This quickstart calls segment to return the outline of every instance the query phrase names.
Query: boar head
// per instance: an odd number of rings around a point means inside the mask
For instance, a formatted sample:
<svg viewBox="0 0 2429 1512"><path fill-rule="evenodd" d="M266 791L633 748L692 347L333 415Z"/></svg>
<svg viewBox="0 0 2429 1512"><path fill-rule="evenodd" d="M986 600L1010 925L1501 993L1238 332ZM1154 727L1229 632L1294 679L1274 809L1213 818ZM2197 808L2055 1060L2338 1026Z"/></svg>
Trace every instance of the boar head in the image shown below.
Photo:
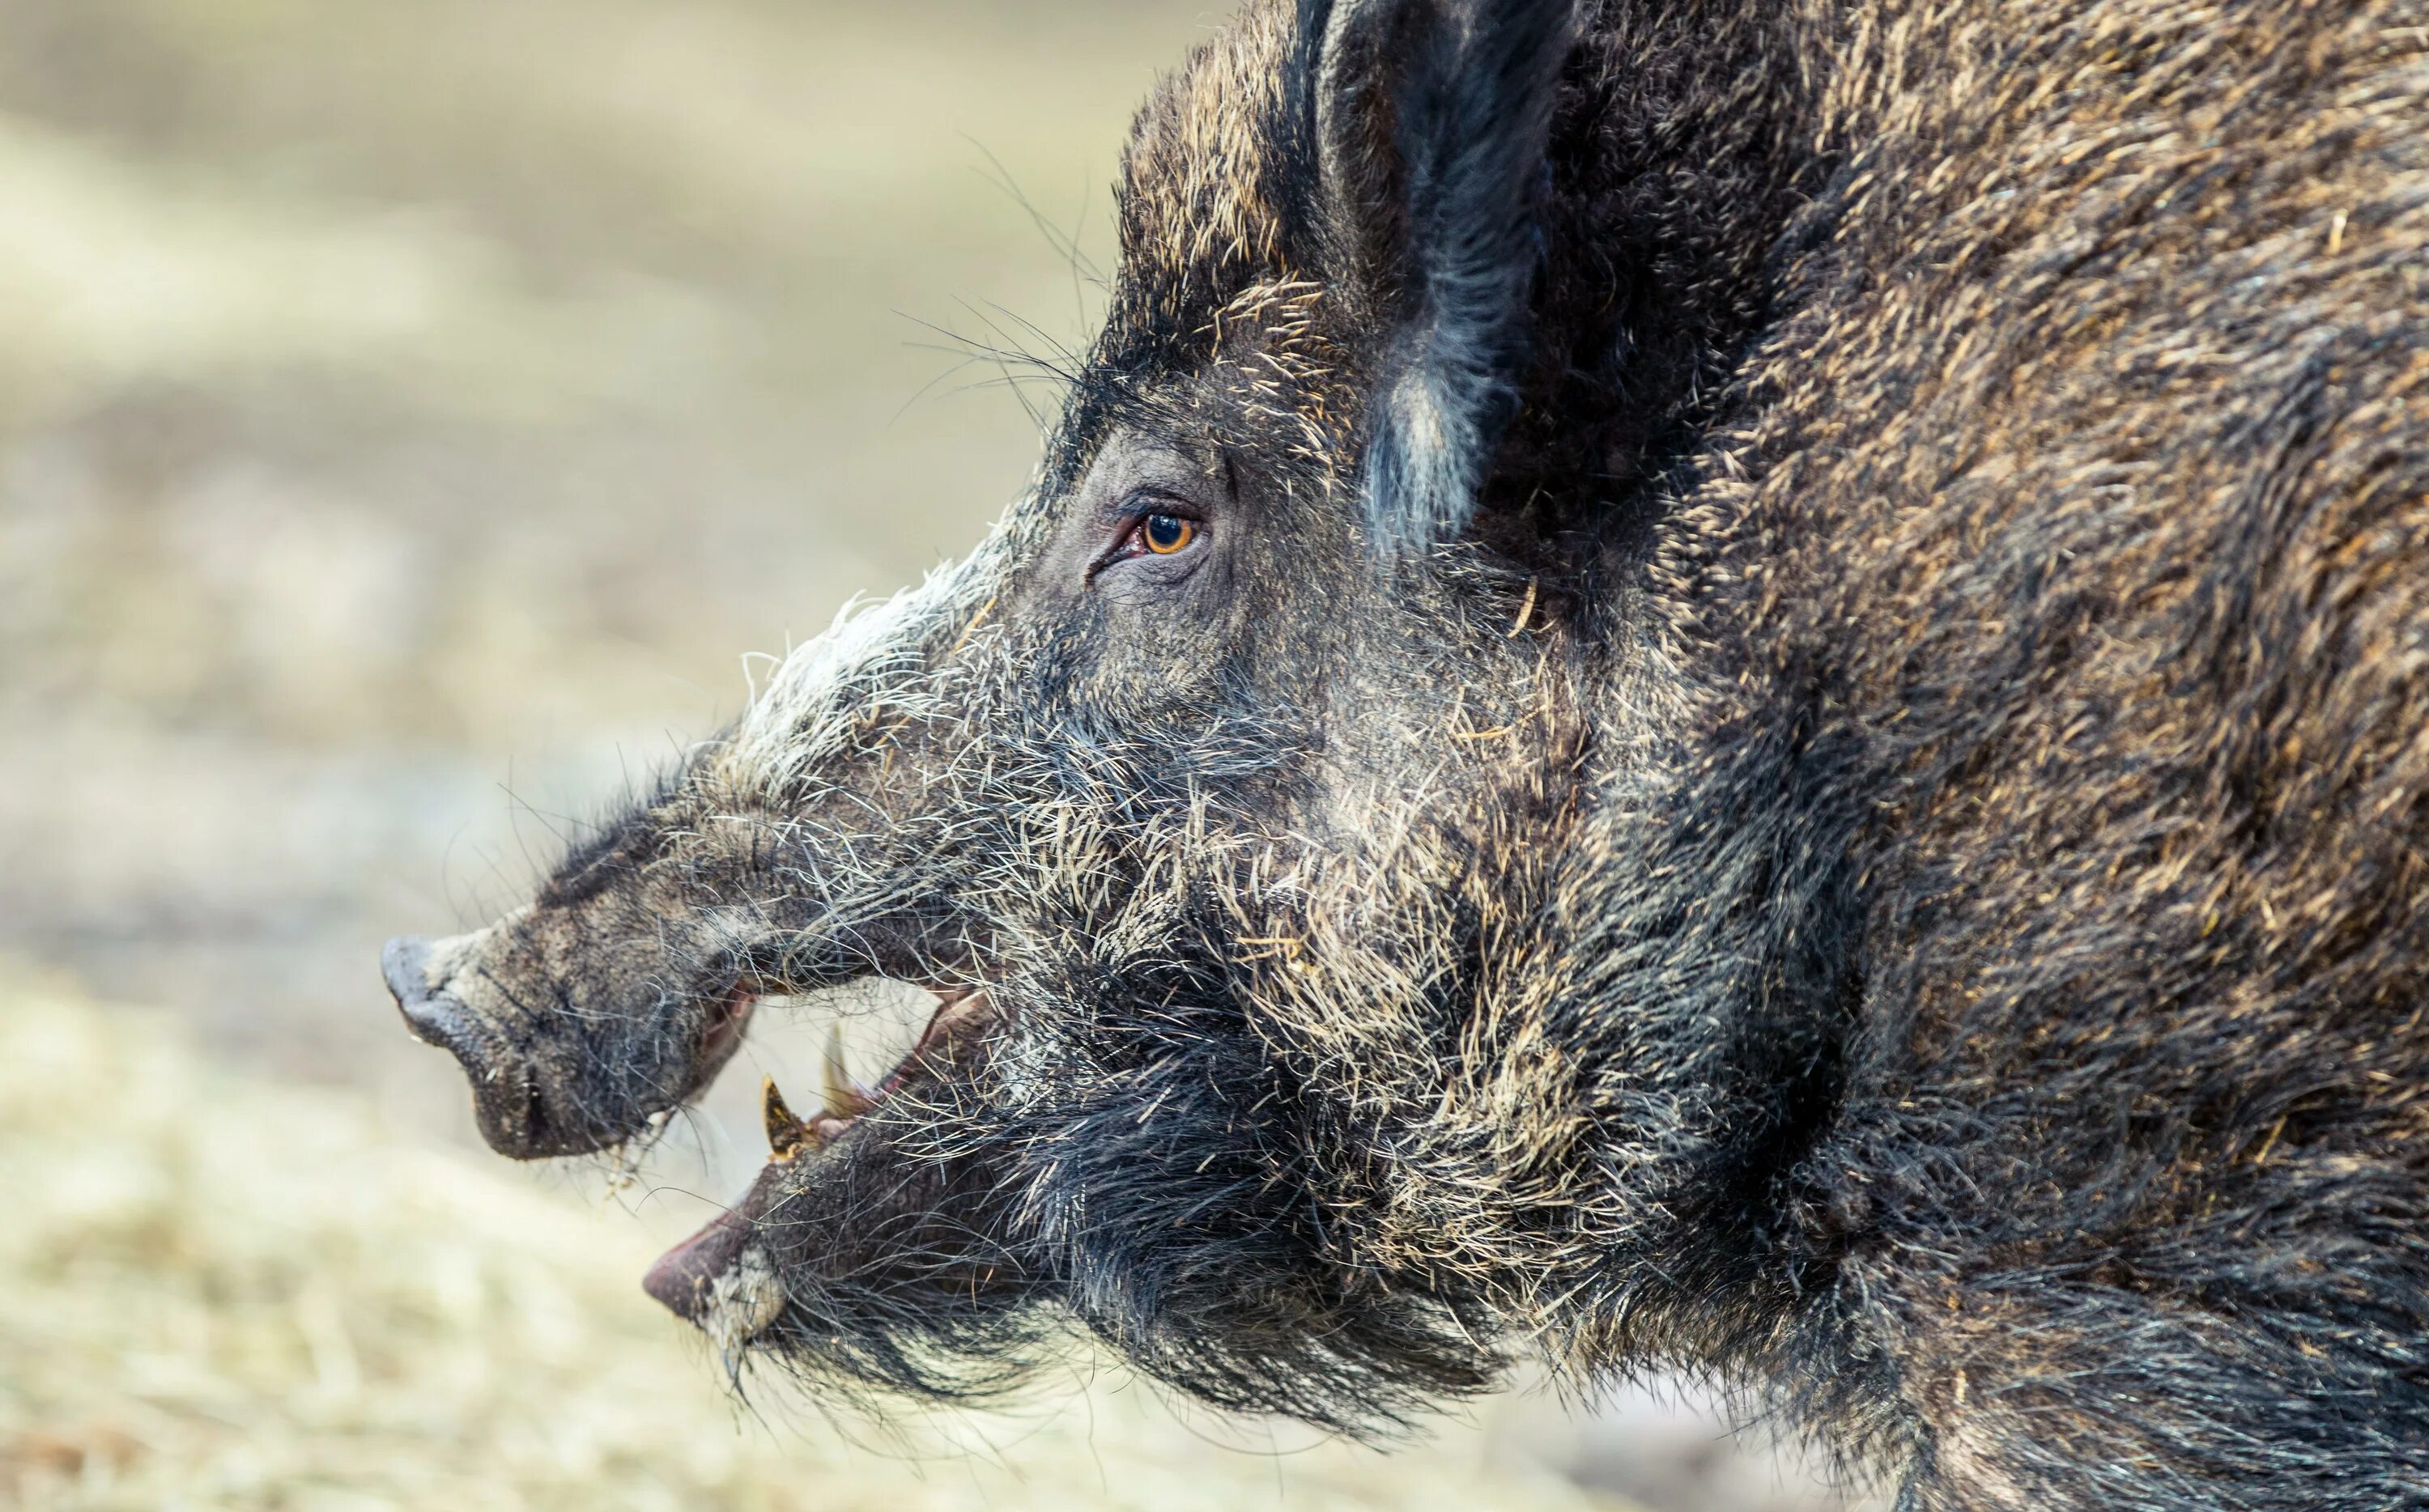
<svg viewBox="0 0 2429 1512"><path fill-rule="evenodd" d="M528 906L474 935L389 947L388 980L415 1032L461 1058L489 1142L519 1158L597 1150L634 1137L712 1078L761 999L885 977L937 994L930 1029L878 1088L835 1084L805 1118L768 1091L769 1165L734 1209L655 1268L650 1290L743 1356L778 1360L839 1388L960 1397L1001 1389L1075 1323L1155 1377L1212 1401L1355 1428L1489 1383L1513 1327L1535 1330L1630 1212L1684 1221L1700 1194L1675 1179L1691 1104L1661 1081L1710 1068L1586 1043L1562 991L1580 978L1579 876L1642 735L1612 731L1611 709L1644 723L1660 706L1632 594L1661 436L1685 427L1747 304L1716 275L1691 290L1648 291L1649 265L1694 253L1694 215L1638 215L1624 230L1562 199L1555 133L1591 133L1614 87L1582 49L1568 1L1257 5L1149 103L1126 155L1113 302L1031 491L973 554L791 654L739 719L566 862ZM1635 397L1582 424L1561 409L1578 386ZM1713 194L1713 215L1769 213L1777 186Z"/></svg>

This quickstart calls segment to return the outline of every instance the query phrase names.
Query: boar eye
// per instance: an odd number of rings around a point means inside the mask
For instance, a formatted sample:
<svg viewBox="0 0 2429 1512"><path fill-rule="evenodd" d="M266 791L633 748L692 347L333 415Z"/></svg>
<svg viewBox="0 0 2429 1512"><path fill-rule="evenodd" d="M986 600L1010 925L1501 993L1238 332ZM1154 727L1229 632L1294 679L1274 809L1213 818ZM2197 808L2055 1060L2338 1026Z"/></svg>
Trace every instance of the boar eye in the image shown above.
<svg viewBox="0 0 2429 1512"><path fill-rule="evenodd" d="M1204 530L1200 522L1188 517L1165 510L1151 510L1133 516L1116 545L1090 571L1128 560L1147 557L1176 558L1197 543Z"/></svg>
<svg viewBox="0 0 2429 1512"><path fill-rule="evenodd" d="M1141 542L1150 553L1167 555L1182 551L1196 535L1197 528L1193 522L1176 516L1159 513L1147 515L1137 527Z"/></svg>

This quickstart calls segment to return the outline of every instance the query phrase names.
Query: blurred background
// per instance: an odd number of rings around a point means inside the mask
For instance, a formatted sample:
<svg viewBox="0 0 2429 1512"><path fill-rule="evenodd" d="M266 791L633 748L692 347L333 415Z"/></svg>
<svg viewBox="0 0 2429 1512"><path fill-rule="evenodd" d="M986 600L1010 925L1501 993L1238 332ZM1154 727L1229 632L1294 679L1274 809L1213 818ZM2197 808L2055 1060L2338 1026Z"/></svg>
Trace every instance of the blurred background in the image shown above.
<svg viewBox="0 0 2429 1512"><path fill-rule="evenodd" d="M1738 1438L1694 1393L1656 1385L1574 1411L1539 1391L1489 1403L1394 1461L1171 1411L1118 1381L1049 1391L1021 1421L934 1424L925 1459L777 1393L736 1407L706 1357L636 1290L652 1247L701 1224L758 1159L754 1073L811 1065L804 1028L775 1026L641 1178L619 1188L595 1168L533 1174L481 1158L457 1071L401 1033L373 969L385 936L467 927L520 895L569 830L740 705L743 657L815 635L851 594L887 591L967 546L1028 480L1045 393L1010 386L966 344L1039 349L1085 339L1110 240L1108 188L1130 109L1221 13L1182 0L8 0L0 6L0 1494L28 1506L763 1506L1599 1505L1747 1512L1841 1505L1789 1457Z"/></svg>

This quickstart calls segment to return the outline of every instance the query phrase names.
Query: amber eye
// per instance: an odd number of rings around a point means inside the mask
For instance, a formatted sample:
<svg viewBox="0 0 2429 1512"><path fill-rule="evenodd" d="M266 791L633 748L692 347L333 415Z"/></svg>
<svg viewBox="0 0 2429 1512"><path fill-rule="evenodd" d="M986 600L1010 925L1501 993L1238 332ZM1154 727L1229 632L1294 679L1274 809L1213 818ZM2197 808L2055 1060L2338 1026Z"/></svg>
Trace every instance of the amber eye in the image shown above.
<svg viewBox="0 0 2429 1512"><path fill-rule="evenodd" d="M1140 527L1141 539L1148 551L1156 554L1171 554L1180 551L1194 539L1197 527L1192 521L1166 514L1148 514L1142 519Z"/></svg>

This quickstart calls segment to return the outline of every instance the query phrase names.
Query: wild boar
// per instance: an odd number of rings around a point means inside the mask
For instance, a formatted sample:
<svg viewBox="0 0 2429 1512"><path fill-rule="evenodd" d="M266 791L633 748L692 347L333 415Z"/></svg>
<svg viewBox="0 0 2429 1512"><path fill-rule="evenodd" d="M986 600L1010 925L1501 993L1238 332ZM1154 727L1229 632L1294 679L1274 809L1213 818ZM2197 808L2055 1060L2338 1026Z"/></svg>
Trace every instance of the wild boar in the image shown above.
<svg viewBox="0 0 2429 1512"><path fill-rule="evenodd" d="M527 907L471 936L391 945L387 976L415 1032L461 1058L489 1142L518 1158L596 1150L635 1137L714 1076L761 999L884 976L934 991L934 1022L893 1075L798 1115L770 1089L766 1174L647 1284L736 1353L781 1361L842 1393L989 1394L1081 1330L1154 1378L1209 1402L1365 1432L1489 1385L1525 1353L1585 1383L1659 1363L1732 1380L1902 1487L1905 1508L2384 1508L2429 1492L2429 11L2418 2L1255 0L1153 94L1126 151L1112 300L1032 488L970 556L794 652L741 717L568 860Z"/></svg>

